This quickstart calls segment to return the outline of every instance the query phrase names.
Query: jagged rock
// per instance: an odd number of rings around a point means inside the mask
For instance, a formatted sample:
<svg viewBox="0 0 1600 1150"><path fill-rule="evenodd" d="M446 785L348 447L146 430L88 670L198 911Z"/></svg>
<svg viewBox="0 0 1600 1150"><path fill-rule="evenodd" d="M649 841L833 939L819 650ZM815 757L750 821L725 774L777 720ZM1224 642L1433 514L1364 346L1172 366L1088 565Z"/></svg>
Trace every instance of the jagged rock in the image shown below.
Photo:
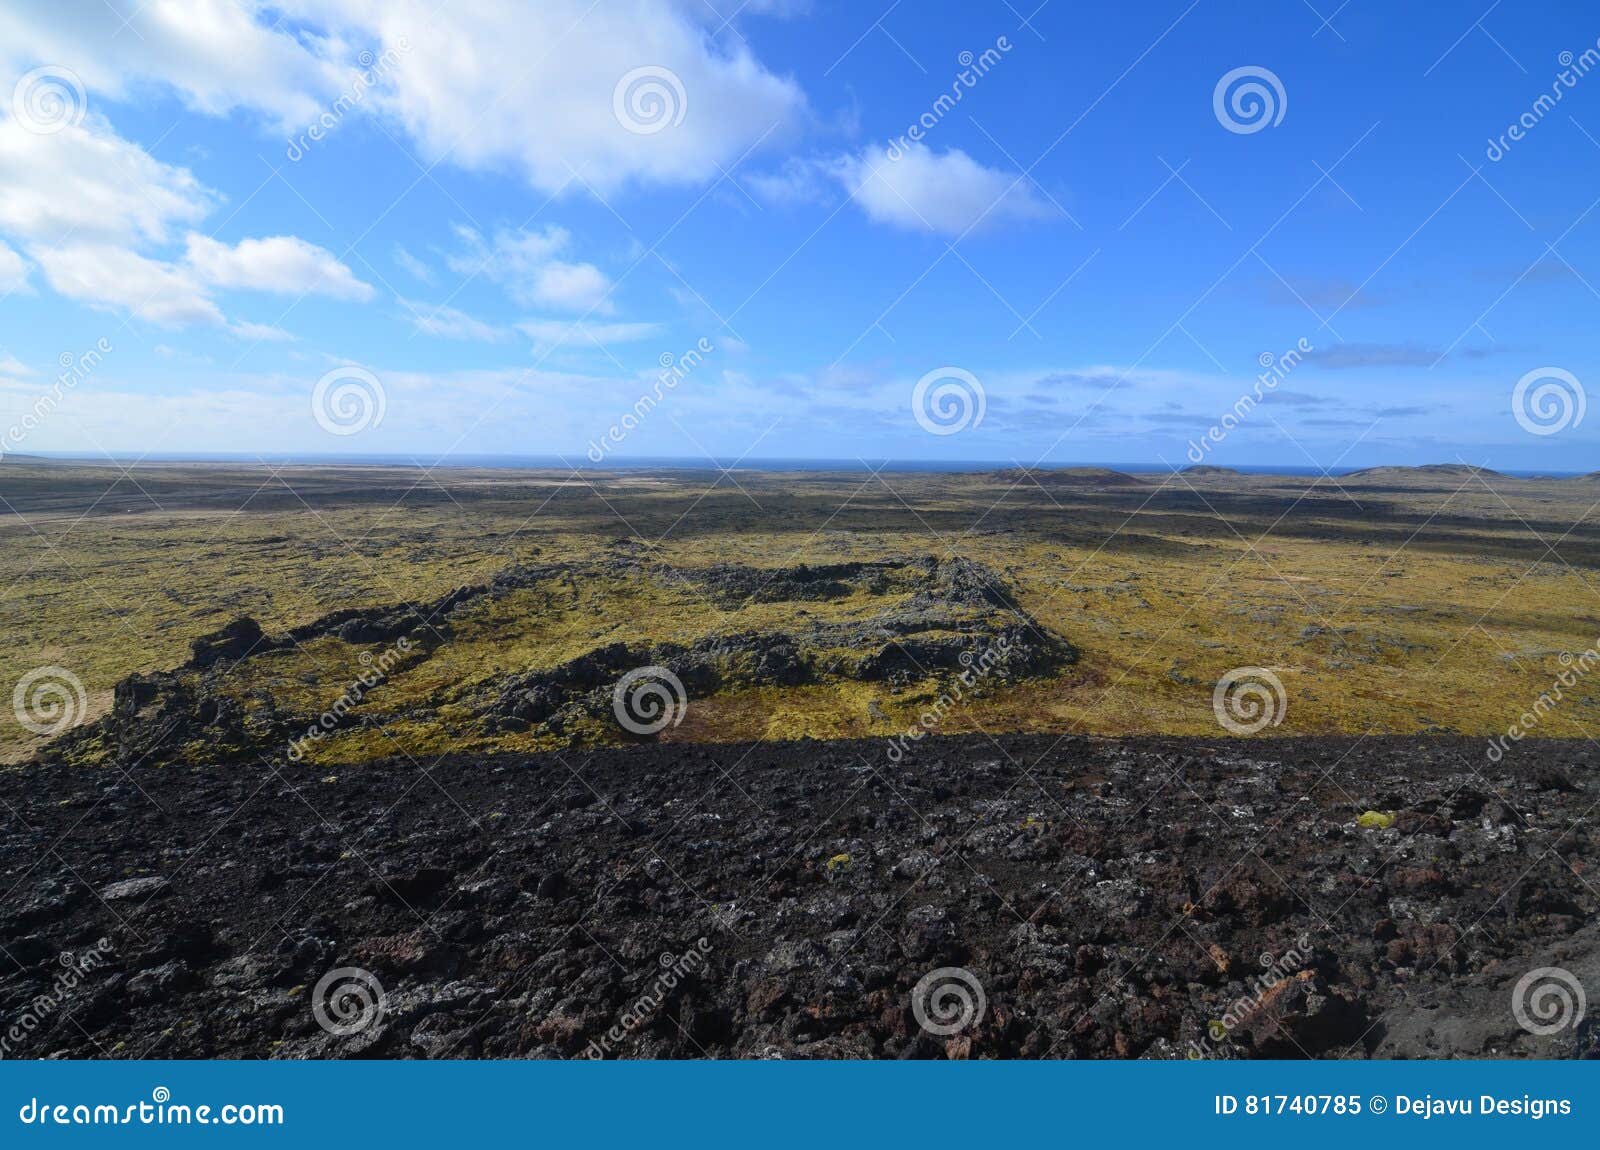
<svg viewBox="0 0 1600 1150"><path fill-rule="evenodd" d="M1573 1056L1594 1050L1594 1027L1539 1038L1515 1024L1510 989L1533 968L1560 967L1591 988L1600 976L1600 897L1583 875L1597 838L1585 820L1600 752L1573 741L1522 740L1515 760L1461 773L1475 741L1397 738L1252 740L1190 740L981 735L922 738L891 763L883 739L704 745L664 743L529 755L454 754L427 764L433 784L405 757L337 771L310 763L194 769L149 762L116 773L80 766L0 773L0 871L33 876L0 917L20 964L0 973L0 1014L55 990L66 950L86 962L67 1000L8 1054L96 1056L117 1048L148 1057L574 1057L594 1046L603 1057L1347 1057L1448 1052L1498 1057ZM328 977L371 997L374 1021L345 1035L325 1031L313 1009ZM1416 831L1398 843L1351 827L1352 801L1415 814ZM950 1035L923 1029L913 995L939 993L943 1013L980 997L984 1015ZM1540 768L1554 764L1580 789L1534 790ZM40 851L69 830L75 837L64 859Z"/></svg>
<svg viewBox="0 0 1600 1150"><path fill-rule="evenodd" d="M147 876L123 880L109 884L100 890L99 897L107 902L135 899L142 900L166 893L170 886L169 880L160 876Z"/></svg>
<svg viewBox="0 0 1600 1150"><path fill-rule="evenodd" d="M217 631L196 639L191 644L193 666L203 668L224 660L236 662L255 652L265 641L265 636L259 624L253 618L241 617Z"/></svg>

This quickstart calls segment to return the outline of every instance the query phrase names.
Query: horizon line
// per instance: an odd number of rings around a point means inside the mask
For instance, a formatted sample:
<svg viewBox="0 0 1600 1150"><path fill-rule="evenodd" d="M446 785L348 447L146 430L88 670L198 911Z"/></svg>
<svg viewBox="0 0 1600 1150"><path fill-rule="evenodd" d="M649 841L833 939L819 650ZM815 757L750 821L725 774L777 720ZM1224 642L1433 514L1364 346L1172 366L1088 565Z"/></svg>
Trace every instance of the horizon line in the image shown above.
<svg viewBox="0 0 1600 1150"><path fill-rule="evenodd" d="M1096 469L1133 474L1178 474L1191 471L1302 476L1321 474L1331 478L1384 468L1404 470L1470 468L1514 478L1574 478L1597 473L1572 470L1499 469L1458 460L1407 464L1383 463L1359 467L1328 467L1285 463L1237 464L1093 461L1023 463L990 459L941 459L925 457L885 457L775 456L737 459L729 466L714 456L641 456L632 461L610 459L598 464L581 454L571 460L559 453L468 452L437 455L432 463L421 462L430 452L317 452L313 451L233 452L163 452L137 456L102 452L96 455L69 451L0 452L0 464L11 460L135 466L150 463L163 464L202 463L296 466L315 463L359 467L470 468L492 459L517 464L503 469L539 470L549 466L596 472L658 469L735 471L838 470L889 470L896 465L918 471L956 473L1011 470L1050 470Z"/></svg>

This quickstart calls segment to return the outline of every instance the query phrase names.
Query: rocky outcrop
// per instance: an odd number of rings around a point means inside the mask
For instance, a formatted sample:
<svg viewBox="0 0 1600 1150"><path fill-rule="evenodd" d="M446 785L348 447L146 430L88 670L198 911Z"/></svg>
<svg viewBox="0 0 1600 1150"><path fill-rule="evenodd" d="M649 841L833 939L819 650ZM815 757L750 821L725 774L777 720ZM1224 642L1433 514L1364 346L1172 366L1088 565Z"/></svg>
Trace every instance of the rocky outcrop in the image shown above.
<svg viewBox="0 0 1600 1150"><path fill-rule="evenodd" d="M750 605L794 604L796 608L782 629L713 630L690 643L605 644L558 665L513 672L470 688L407 704L406 719L432 724L438 707L468 707L488 734L528 731L574 743L633 737L614 719L612 690L621 676L641 667L665 667L696 699L732 690L848 681L883 684L891 690L982 670L984 681L998 684L1050 673L1076 661L1077 650L1019 608L1006 581L990 568L962 557L917 556L883 561L759 568L730 564L678 569L623 547L596 563L511 565L488 581L455 589L432 600L337 611L273 636L248 616L194 642L191 661L171 671L132 675L116 686L112 711L102 720L69 732L42 753L53 761L108 757L123 766L189 746L218 761L278 757L314 724L322 733L386 720L360 708L360 698L319 713L298 712L286 700L253 692L248 709L235 680L251 663L326 637L369 649L388 644L383 676L400 675L451 643L458 614L482 602L529 590L567 594L587 579L651 581L658 593L691 593L708 601L710 622ZM806 608L815 604L855 598L877 609L830 621ZM352 659L340 677L349 680L371 673Z"/></svg>
<svg viewBox="0 0 1600 1150"><path fill-rule="evenodd" d="M559 666L506 677L481 713L500 730L542 725L560 733L581 717L605 717L613 707L612 688L620 676L640 667L664 667L695 697L743 687L778 687L841 680L901 685L962 673L976 664L1001 683L1046 673L1075 661L1077 650L1018 609L994 572L967 559L925 560L762 569L725 565L686 573L726 603L787 601L812 602L858 594L893 599L879 612L857 623L817 623L799 619L786 631L713 634L692 644L606 645Z"/></svg>

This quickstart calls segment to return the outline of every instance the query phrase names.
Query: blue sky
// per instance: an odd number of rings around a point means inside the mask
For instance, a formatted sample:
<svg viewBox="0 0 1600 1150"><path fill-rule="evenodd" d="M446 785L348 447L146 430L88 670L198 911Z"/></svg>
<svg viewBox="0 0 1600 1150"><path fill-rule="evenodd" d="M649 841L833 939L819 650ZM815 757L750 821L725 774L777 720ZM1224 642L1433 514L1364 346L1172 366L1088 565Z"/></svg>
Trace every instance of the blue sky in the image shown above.
<svg viewBox="0 0 1600 1150"><path fill-rule="evenodd" d="M1600 54L1600 12L1575 3L1173 2L1121 5L704 0L525 4L297 0L281 5L19 0L0 15L0 292L0 451L152 452L535 453L617 460L655 456L969 459L1323 465L1470 461L1511 469L1594 470L1600 413L1577 417L1600 364ZM1241 81L1268 102L1265 121L1227 102ZM1280 379L1259 384L1262 360L1302 347Z"/></svg>

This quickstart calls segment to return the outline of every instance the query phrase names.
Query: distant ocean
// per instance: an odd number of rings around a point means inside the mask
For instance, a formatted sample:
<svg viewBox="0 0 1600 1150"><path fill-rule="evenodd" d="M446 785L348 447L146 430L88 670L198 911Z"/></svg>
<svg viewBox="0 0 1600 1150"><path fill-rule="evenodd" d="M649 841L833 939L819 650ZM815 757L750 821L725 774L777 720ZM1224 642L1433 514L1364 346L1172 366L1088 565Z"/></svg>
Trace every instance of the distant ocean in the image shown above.
<svg viewBox="0 0 1600 1150"><path fill-rule="evenodd" d="M584 471L669 470L724 470L795 472L864 472L872 470L896 472L968 473L1032 466L1040 468L1096 467L1137 474L1166 473L1184 469L1188 464L1053 461L1025 464L1012 460L843 459L634 457L594 465L581 450L566 458L553 455L460 454L441 457L428 454L214 453L155 453L145 456L87 456L76 453L33 452L41 458L112 462L127 466L136 461L147 463L230 463L284 465L380 466L509 469L573 468ZM1302 476L1322 475L1318 468L1301 465L1232 465L1229 469L1248 474ZM1583 473L1577 472L1494 469L1512 477L1564 477ZM1364 468L1342 467L1327 469L1329 476L1344 476Z"/></svg>

